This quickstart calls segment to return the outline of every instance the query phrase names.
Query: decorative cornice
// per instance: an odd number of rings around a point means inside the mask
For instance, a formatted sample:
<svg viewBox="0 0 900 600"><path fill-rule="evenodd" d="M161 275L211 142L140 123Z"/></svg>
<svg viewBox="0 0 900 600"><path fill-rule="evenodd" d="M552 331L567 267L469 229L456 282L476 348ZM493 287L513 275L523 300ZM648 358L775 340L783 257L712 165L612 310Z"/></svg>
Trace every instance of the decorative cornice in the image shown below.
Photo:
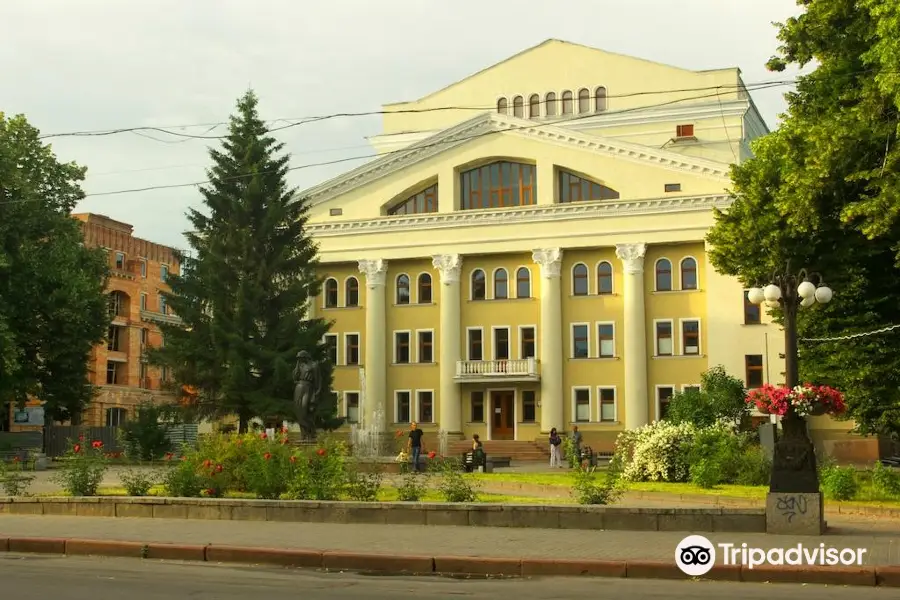
<svg viewBox="0 0 900 600"><path fill-rule="evenodd" d="M645 243L629 243L625 244L616 244L616 255L623 263L624 271L628 274L639 274L643 273L644 260L647 247Z"/></svg>
<svg viewBox="0 0 900 600"><path fill-rule="evenodd" d="M437 255L433 256L432 263L433 267L439 270L442 284L447 285L460 282L460 274L462 262L462 257L458 254L446 254L444 255Z"/></svg>
<svg viewBox="0 0 900 600"><path fill-rule="evenodd" d="M358 265L360 273L363 273L366 277L366 284L369 289L385 285L388 265L387 261L380 259L364 259L359 261Z"/></svg>
<svg viewBox="0 0 900 600"><path fill-rule="evenodd" d="M532 253L532 258L535 263L541 266L541 276L548 279L560 277L563 252L561 248L547 248L543 249L535 249Z"/></svg>
<svg viewBox="0 0 900 600"><path fill-rule="evenodd" d="M307 225L307 230L313 237L330 237L373 233L483 226L494 226L512 223L546 222L620 217L624 216L692 212L706 212L714 208L726 208L732 204L732 197L724 195L687 196L625 201L596 201L484 210L465 210L449 213L431 213L402 216L376 217L368 219L327 222Z"/></svg>

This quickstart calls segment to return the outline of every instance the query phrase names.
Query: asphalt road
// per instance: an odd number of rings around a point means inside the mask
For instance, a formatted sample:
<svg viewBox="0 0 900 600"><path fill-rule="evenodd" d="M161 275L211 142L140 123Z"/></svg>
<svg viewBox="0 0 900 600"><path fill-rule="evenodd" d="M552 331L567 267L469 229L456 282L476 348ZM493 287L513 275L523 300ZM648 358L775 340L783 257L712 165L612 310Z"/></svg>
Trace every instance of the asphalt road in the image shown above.
<svg viewBox="0 0 900 600"><path fill-rule="evenodd" d="M168 600L184 598L195 600L251 600L262 597L299 598L306 600L393 600L459 597L474 600L495 600L499 597L513 597L519 600L582 600L595 597L680 600L709 600L727 597L731 600L845 600L852 595L855 600L882 599L890 596L890 591L881 589L788 585L637 580L553 578L526 580L468 580L433 577L398 577L276 569L94 557L65 557L0 554L0 588L3 597L18 600L45 600L50 597L70 600Z"/></svg>

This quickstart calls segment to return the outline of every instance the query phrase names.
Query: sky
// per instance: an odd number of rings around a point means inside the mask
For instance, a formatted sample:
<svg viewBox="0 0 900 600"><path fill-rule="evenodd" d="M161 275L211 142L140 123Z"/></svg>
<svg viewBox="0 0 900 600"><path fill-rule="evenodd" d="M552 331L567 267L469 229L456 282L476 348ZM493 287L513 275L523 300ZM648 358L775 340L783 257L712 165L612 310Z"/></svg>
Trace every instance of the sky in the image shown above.
<svg viewBox="0 0 900 600"><path fill-rule="evenodd" d="M800 12L794 0L529 0L490 2L479 0L331 0L323 3L304 0L29 0L4 3L0 30L0 110L8 115L23 113L44 135L156 125L192 135L221 135L238 97L252 87L260 98L260 114L275 127L310 116L379 110L381 104L416 99L547 39L556 38L691 69L739 66L747 84L789 78L795 73L768 73L763 65L778 47L774 24ZM86 197L76 211L100 213L134 225L136 236L185 249L186 209L201 207L199 191L193 186L100 196L96 194L204 181L209 149L218 140L178 138L158 132L88 137L62 137L50 139L58 158L87 166ZM378 116L333 119L291 128L277 134L297 166L373 154L364 137L379 133ZM289 183L303 190L366 162L362 160L327 166L292 170ZM752 93L770 129L786 107L782 95L790 88L780 87Z"/></svg>

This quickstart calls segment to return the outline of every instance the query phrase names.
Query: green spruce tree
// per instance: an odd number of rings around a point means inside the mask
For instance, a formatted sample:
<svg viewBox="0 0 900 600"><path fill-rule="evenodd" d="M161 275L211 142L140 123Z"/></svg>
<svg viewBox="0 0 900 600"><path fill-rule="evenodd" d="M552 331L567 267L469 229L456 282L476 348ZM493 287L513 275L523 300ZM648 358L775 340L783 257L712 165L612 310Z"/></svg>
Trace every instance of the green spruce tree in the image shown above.
<svg viewBox="0 0 900 600"><path fill-rule="evenodd" d="M305 350L324 364L319 428L339 427L331 386L333 365L328 364L322 339L331 324L321 319L306 319L307 298L318 294L321 282L317 275L317 247L307 234L308 203L286 184L289 156L281 152L284 145L270 136L257 111L258 99L250 90L237 103L237 114L231 117L228 134L220 149L209 150L213 165L208 171L209 183L201 188L206 211L189 210L193 230L187 236L192 251L182 258L182 273L171 277L168 303L183 324L163 326L165 345L151 354L153 362L170 368L177 386L188 386L196 395L198 413L208 417L238 416L240 432L246 432L253 417L294 420L292 400L293 389L292 372L298 351Z"/></svg>

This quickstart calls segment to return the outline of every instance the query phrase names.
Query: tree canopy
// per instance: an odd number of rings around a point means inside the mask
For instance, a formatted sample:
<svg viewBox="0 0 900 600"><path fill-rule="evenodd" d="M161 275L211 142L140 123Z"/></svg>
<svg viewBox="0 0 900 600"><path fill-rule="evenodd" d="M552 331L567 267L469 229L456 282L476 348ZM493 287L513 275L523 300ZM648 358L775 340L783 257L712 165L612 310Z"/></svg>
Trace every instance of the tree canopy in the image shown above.
<svg viewBox="0 0 900 600"><path fill-rule="evenodd" d="M748 414L745 400L746 392L742 381L728 374L720 364L708 370L701 375L701 385L699 390L689 389L675 394L669 402L666 419L675 423L688 422L701 427L707 427L720 422L726 422L737 429L748 424Z"/></svg>
<svg viewBox="0 0 900 600"><path fill-rule="evenodd" d="M246 431L251 417L294 419L292 371L298 351L305 350L326 365L318 425L321 429L338 427L335 399L330 390L333 365L327 362L322 340L331 323L306 317L307 298L317 295L322 284L317 275L317 247L306 233L309 206L286 182L289 155L282 153L283 145L270 136L258 113L258 98L249 90L239 101L222 147L210 149L209 183L201 188L205 210L189 210L193 231L187 234L191 251L182 257L182 273L170 277L169 307L183 320L181 325L164 325L165 346L150 354L153 362L171 367L178 385L187 385L195 391L200 415L215 417L238 415L240 431Z"/></svg>
<svg viewBox="0 0 900 600"><path fill-rule="evenodd" d="M30 396L45 401L45 414L48 419L80 421L81 413L94 394L87 381L91 348L105 338L110 320L105 289L109 266L108 258L102 250L84 247L80 223L71 216L72 209L84 196L79 183L84 179L85 169L73 163L59 163L51 148L39 141L38 132L22 115L8 119L0 112L0 409L13 402L22 405Z"/></svg>
<svg viewBox="0 0 900 600"><path fill-rule="evenodd" d="M768 284L776 270L798 274L802 268L820 274L835 292L833 303L799 312L800 378L840 388L846 393L850 412L862 433L900 433L900 358L894 350L900 337L894 333L829 342L805 341L810 339L843 337L900 322L896 299L900 291L900 279L894 266L897 250L900 197L898 134L900 124L900 3L878 0L801 0L806 12L779 25L780 53L768 62L772 70L818 62L816 70L798 78L796 90L786 95L788 106L781 128L753 143L754 157L732 168L734 204L725 211L717 211L716 224L709 236L711 261L718 271L738 277L746 286Z"/></svg>

